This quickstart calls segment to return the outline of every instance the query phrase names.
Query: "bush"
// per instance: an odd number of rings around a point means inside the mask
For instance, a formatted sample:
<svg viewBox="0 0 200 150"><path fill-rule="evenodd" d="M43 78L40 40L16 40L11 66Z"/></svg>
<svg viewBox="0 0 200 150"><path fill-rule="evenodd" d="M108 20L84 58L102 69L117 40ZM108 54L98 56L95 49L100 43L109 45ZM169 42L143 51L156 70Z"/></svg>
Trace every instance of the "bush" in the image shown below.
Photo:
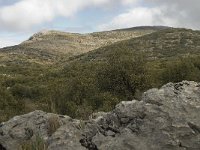
<svg viewBox="0 0 200 150"><path fill-rule="evenodd" d="M41 93L40 89L38 88L40 87L32 87L20 84L15 84L11 89L11 91L13 95L14 96L18 98L25 98L36 99L40 97Z"/></svg>
<svg viewBox="0 0 200 150"><path fill-rule="evenodd" d="M23 107L24 107L23 103L19 100L14 99L14 98L11 94L6 88L2 87L0 87L0 114L1 112L0 118L0 122L8 120L9 118L17 114L22 113L23 113Z"/></svg>
<svg viewBox="0 0 200 150"><path fill-rule="evenodd" d="M195 57L191 57L187 58L182 58L176 61L170 62L167 64L166 68L163 73L162 76L162 80L165 82L163 83L174 82L180 82L184 80L200 81L200 70L199 65L200 67L200 60Z"/></svg>

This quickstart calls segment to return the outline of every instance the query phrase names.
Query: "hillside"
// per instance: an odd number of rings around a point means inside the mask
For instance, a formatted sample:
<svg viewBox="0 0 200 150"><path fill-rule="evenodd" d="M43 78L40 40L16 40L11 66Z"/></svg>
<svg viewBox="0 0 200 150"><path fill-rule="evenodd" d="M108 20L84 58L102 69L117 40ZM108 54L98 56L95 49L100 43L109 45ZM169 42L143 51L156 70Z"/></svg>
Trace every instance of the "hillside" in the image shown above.
<svg viewBox="0 0 200 150"><path fill-rule="evenodd" d="M150 88L159 87L169 82L180 82L184 80L200 82L200 58L199 54L200 42L200 36L199 31L184 29L153 27L156 30L150 32L151 27L140 27L140 28L123 29L126 31L109 31L98 33L93 33L89 35L72 34L53 31L37 34L32 37L20 45L6 48L0 50L0 110L0 122L5 121L16 115L27 113L35 110L39 110L66 115L68 115L73 118L87 119L90 114L100 111L110 111L121 101L125 101L135 99L140 99L143 92ZM77 40L82 39L85 43L88 40L86 36L98 37L99 40L93 40L97 47L107 41L115 39L114 44L107 45L94 50L78 55L78 53L74 54L64 53L62 49L60 51L51 49L57 44L57 49L64 46L58 44L64 40L70 41L73 46L75 42L75 51L80 51L79 47L84 48L84 46L77 43ZM145 28L145 35L129 39L133 32L143 32Z"/></svg>
<svg viewBox="0 0 200 150"><path fill-rule="evenodd" d="M113 43L127 39L138 37L147 34L163 29L155 27L143 28L145 27L138 27L130 30L120 30L100 32L85 34L71 33L56 31L45 31L39 32L30 37L28 40L18 45L1 49L0 50L0 58L1 56L0 64L3 64L11 62L15 63L16 62L21 61L21 63L32 63L47 64L51 64L59 61L60 60L68 58L69 56L73 56L94 50L103 46L109 45Z"/></svg>
<svg viewBox="0 0 200 150"><path fill-rule="evenodd" d="M98 32L90 33L86 34L70 33L55 31L46 31L40 32L35 34L26 41L21 44L21 45L26 47L29 48L33 48L42 49L47 51L51 53L57 53L66 54L70 53L73 54L79 54L87 52L98 48L104 46L109 45L116 42L124 40L141 36L157 31L162 30L169 27L163 27L163 28L154 26L156 27L140 27L128 29L122 29L110 31Z"/></svg>
<svg viewBox="0 0 200 150"><path fill-rule="evenodd" d="M149 59L153 60L160 59L166 59L175 58L183 56L190 55L190 56L200 54L200 31L195 31L187 29L182 29L170 28L172 29L167 29L163 30L150 34L140 37L117 42L108 46L103 47L82 55L75 57L75 59L86 61L91 60L103 60L112 56L116 53L125 53L123 52L131 53L134 55L136 53L145 53L148 58Z"/></svg>

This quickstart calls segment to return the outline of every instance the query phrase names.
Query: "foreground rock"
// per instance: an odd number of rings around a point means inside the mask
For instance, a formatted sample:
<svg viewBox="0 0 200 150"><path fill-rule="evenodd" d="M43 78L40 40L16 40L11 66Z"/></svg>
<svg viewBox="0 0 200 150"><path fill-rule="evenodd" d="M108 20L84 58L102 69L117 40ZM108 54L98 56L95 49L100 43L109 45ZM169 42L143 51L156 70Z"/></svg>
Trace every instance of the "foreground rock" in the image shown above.
<svg viewBox="0 0 200 150"><path fill-rule="evenodd" d="M46 147L51 150L60 150L64 149L73 150L82 150L86 149L93 150L155 150L200 150L200 83L184 81L176 84L170 83L164 86L160 89L152 89L144 93L141 101L136 100L119 103L114 110L108 113L103 113L93 114L90 120L86 122L71 119L70 117L53 114L45 113L41 111L37 111L21 116L15 117L7 122L1 124L0 129L0 149L4 149L13 150L18 148L24 143L29 140L33 140L38 135L43 138L46 144Z"/></svg>

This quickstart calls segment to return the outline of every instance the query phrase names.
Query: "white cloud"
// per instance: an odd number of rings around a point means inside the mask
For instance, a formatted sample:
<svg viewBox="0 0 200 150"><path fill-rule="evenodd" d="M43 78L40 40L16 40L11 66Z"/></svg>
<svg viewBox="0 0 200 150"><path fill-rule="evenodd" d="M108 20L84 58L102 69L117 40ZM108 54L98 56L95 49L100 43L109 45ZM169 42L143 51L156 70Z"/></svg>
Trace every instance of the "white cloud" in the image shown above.
<svg viewBox="0 0 200 150"><path fill-rule="evenodd" d="M166 0L168 1L160 0L19 0L15 0L15 3L11 4L10 3L11 0L8 0L10 5L4 5L0 6L0 30L15 31L23 31L27 29L31 29L38 26L52 21L58 17L63 17L68 18L73 17L79 12L83 10L87 11L87 9L91 7L96 7L105 8L115 5L119 5L118 9L124 10L124 6L129 10L120 14L116 16L109 22L107 22L99 26L100 29L108 29L128 27L132 26L147 25L159 25L182 26L192 28L200 28L200 22L198 21L200 17L200 10L199 8L200 4L200 0Z"/></svg>
<svg viewBox="0 0 200 150"><path fill-rule="evenodd" d="M72 17L78 12L89 7L103 7L111 5L117 3L121 3L123 4L138 1L136 0L21 0L11 5L0 7L0 28L11 30L22 30L29 29L40 24L52 21L55 18L60 16L65 17L67 18Z"/></svg>
<svg viewBox="0 0 200 150"><path fill-rule="evenodd" d="M143 0L143 4L146 4L143 6L132 7L129 11L120 14L111 19L111 21L100 25L98 27L99 30L107 30L119 28L123 28L136 26L153 25L161 25L177 27L184 27L196 29L200 29L200 22L198 21L200 17L200 11L199 7L200 5L200 1L198 0L175 0L177 1L171 0L166 1L158 0Z"/></svg>
<svg viewBox="0 0 200 150"><path fill-rule="evenodd" d="M134 8L125 13L123 13L115 17L108 23L103 24L98 27L101 30L108 30L120 28L124 28L137 26L141 26L158 25L175 26L179 23L176 20L169 17L164 14L162 10L166 8L155 8L137 7L139 8Z"/></svg>
<svg viewBox="0 0 200 150"><path fill-rule="evenodd" d="M135 4L140 0L123 0L122 3L122 4L126 5Z"/></svg>
<svg viewBox="0 0 200 150"><path fill-rule="evenodd" d="M135 8L125 13L123 13L113 18L111 22L104 24L103 24L98 27L101 30L107 30L119 28L129 27L138 26L153 25L157 22L155 22L155 18L157 15L161 15L161 11L159 9L155 8L151 9L147 8L143 8L142 7L138 8Z"/></svg>

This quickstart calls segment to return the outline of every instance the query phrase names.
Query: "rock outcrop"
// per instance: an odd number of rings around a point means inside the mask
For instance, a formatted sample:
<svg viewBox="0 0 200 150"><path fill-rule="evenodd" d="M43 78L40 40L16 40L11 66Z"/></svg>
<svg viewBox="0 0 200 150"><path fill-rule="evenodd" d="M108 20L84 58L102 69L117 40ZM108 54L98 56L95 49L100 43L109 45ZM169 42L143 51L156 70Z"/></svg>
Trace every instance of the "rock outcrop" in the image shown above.
<svg viewBox="0 0 200 150"><path fill-rule="evenodd" d="M158 89L151 89L144 93L141 101L136 100L123 102L117 105L113 111L106 113L100 113L92 115L89 121L82 121L69 118L71 117L47 113L41 111L37 111L24 115L15 117L7 122L0 124L0 149L14 150L20 147L20 145L29 140L33 139L37 134L44 139L49 150L60 150L64 149L73 150L124 150L200 150L200 83L185 81L178 83L169 83ZM55 128L56 124L60 125Z"/></svg>

